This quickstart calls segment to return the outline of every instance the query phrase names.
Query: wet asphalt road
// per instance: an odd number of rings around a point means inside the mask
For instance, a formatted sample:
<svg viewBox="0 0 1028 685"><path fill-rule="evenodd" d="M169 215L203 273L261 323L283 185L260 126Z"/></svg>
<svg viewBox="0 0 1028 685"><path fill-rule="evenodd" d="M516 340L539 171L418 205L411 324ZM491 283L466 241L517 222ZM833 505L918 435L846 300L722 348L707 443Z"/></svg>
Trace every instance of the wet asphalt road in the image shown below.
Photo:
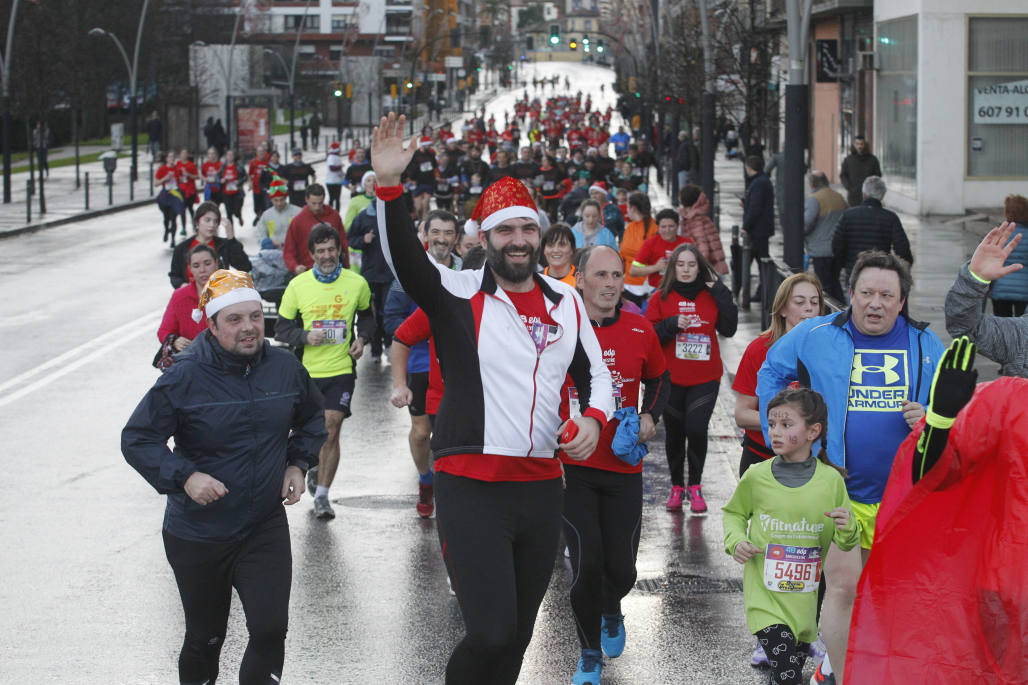
<svg viewBox="0 0 1028 685"><path fill-rule="evenodd" d="M164 502L122 459L119 448L120 428L158 373L149 365L156 348L156 327L171 292L166 276L171 251L161 245L157 207L147 207L0 242L0 288L8 296L0 323L0 429L10 494L0 501L0 607L0 652L7 681L29 683L123 683L136 685L174 682L183 622L177 591L159 538ZM361 360L352 416L342 427L343 455L332 497L338 517L327 523L313 518L309 496L290 509L294 576L284 681L291 683L440 683L448 654L463 632L460 613L448 590L433 519L420 520L413 509L418 485L406 444L407 413L389 406L389 367ZM719 509L734 489L739 452L727 375L711 430L711 445L704 479L709 515L669 514L663 508L669 485L661 434L652 442L644 478L644 516L637 588L623 602L629 645L621 658L607 661L604 684L679 683L709 685L768 682L747 664L753 641L744 624L740 567L724 554ZM519 683L546 685L569 682L579 654L567 596L571 573L562 554L555 554L554 572ZM222 659L222 682L232 682L245 644L245 619L235 603ZM611 100L609 72L583 64L561 67L602 105ZM754 315L744 315L738 336L723 349L727 369L733 371L743 348L757 333ZM505 95L490 107L500 121L513 96ZM239 231L248 251L256 247L250 228ZM605 99L597 92L601 79L607 83Z"/></svg>

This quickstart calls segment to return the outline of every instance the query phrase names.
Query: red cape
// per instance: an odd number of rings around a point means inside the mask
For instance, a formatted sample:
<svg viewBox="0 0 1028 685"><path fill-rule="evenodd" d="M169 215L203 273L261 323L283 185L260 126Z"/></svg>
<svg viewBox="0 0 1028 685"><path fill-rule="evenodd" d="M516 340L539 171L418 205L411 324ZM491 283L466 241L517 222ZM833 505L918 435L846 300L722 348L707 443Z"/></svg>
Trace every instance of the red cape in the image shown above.
<svg viewBox="0 0 1028 685"><path fill-rule="evenodd" d="M924 427L923 421L899 447L878 517L873 550L860 579L852 619L844 682L854 685L905 683L1014 685L1028 682L1028 380L1010 377L979 385L971 402L958 416L938 464L915 486L910 481L914 446Z"/></svg>

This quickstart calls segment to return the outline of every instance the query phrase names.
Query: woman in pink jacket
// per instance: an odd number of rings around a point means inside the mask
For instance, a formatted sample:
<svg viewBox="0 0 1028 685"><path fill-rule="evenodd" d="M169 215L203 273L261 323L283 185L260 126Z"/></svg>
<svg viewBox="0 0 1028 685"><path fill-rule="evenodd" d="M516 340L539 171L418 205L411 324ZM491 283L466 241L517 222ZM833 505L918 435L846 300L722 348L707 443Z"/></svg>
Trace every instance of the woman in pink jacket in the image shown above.
<svg viewBox="0 0 1028 685"><path fill-rule="evenodd" d="M729 271L724 252L717 228L709 216L710 202L700 187L692 183L681 188L679 193L680 235L691 239L698 247L702 255L719 275L726 275Z"/></svg>

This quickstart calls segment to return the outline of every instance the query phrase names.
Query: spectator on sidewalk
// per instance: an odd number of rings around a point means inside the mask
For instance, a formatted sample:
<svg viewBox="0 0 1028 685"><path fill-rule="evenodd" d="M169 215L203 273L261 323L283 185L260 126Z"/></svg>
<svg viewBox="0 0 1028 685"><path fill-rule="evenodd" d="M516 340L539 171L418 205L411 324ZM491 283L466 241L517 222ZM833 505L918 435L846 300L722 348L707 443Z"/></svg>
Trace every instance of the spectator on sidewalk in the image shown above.
<svg viewBox="0 0 1028 685"><path fill-rule="evenodd" d="M321 117L315 112L309 120L309 128L311 139L311 143L313 150L317 151L318 149L321 123Z"/></svg>
<svg viewBox="0 0 1028 685"><path fill-rule="evenodd" d="M678 148L675 157L675 167L679 192L690 184L699 182L700 156L695 143L691 140L688 131L680 131L678 135Z"/></svg>
<svg viewBox="0 0 1028 685"><path fill-rule="evenodd" d="M163 136L163 124L158 115L157 111L153 111L145 123L145 127L148 138L148 147L152 160L158 159Z"/></svg>
<svg viewBox="0 0 1028 685"><path fill-rule="evenodd" d="M718 275L727 275L729 270L717 227L710 217L710 202L700 186L693 184L687 184L679 191L679 235L694 241L703 256Z"/></svg>
<svg viewBox="0 0 1028 685"><path fill-rule="evenodd" d="M989 232L976 249L969 263L961 267L956 281L946 296L945 305L946 329L953 336L967 335L974 341L982 355L1000 364L1002 375L1028 377L1028 317L998 317L983 314L984 303L990 284L1024 270L1024 263L1011 263L1011 255L1023 238L1023 233L1013 234L1018 224L1007 222Z"/></svg>
<svg viewBox="0 0 1028 685"><path fill-rule="evenodd" d="M863 135L856 135L850 153L844 160L841 169L840 179L847 191L847 200L850 206L854 207L860 204L862 200L863 184L866 178L873 176L882 177L882 170L878 159L871 153L869 144Z"/></svg>
<svg viewBox="0 0 1028 685"><path fill-rule="evenodd" d="M40 121L36 125L32 133L32 143L37 156L38 171L41 176L49 177L48 150L52 142L52 135L47 125Z"/></svg>
<svg viewBox="0 0 1028 685"><path fill-rule="evenodd" d="M861 252L876 249L887 253L893 252L909 265L913 264L913 257L908 239L898 215L882 207L882 200L887 190L884 181L878 176L868 176L863 183L863 202L858 206L849 208L843 212L832 241L832 253L849 275Z"/></svg>
<svg viewBox="0 0 1028 685"><path fill-rule="evenodd" d="M1020 317L1025 313L1028 302L1028 271L1021 270L1002 277L993 283L990 295L993 306L993 313L999 317ZM1006 260L1004 266L1015 264L1028 265L1028 242L1024 242L1024 236L1028 229L1028 199L1021 195L1009 195L1005 200L1005 218L1016 225L1012 234L1021 236L1022 242L1016 246Z"/></svg>
<svg viewBox="0 0 1028 685"><path fill-rule="evenodd" d="M843 212L847 209L846 201L841 195L830 187L827 176L822 172L814 170L808 176L808 182L811 192L804 205L805 249L813 264L814 270L828 295L840 302L845 302L840 282L840 267L833 256L832 241Z"/></svg>
<svg viewBox="0 0 1028 685"><path fill-rule="evenodd" d="M742 230L750 239L752 257L757 260L769 257L769 241L774 232L774 191L770 179L764 172L764 159L760 156L749 156L745 163L745 174L749 180L742 203L744 212Z"/></svg>

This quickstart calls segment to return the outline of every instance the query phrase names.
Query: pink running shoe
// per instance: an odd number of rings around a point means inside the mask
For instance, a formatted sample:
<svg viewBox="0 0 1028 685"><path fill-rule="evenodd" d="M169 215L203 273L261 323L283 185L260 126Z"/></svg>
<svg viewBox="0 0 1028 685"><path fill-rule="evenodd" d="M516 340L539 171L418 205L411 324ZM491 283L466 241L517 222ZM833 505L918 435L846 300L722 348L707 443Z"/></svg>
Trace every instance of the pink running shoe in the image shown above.
<svg viewBox="0 0 1028 685"><path fill-rule="evenodd" d="M667 511L679 511L682 509L683 499L685 495L685 488L681 486L673 486L669 497L666 504Z"/></svg>
<svg viewBox="0 0 1028 685"><path fill-rule="evenodd" d="M701 485L694 485L688 487L688 494L690 505L691 513L705 513L707 510L707 505L702 495L701 489Z"/></svg>

